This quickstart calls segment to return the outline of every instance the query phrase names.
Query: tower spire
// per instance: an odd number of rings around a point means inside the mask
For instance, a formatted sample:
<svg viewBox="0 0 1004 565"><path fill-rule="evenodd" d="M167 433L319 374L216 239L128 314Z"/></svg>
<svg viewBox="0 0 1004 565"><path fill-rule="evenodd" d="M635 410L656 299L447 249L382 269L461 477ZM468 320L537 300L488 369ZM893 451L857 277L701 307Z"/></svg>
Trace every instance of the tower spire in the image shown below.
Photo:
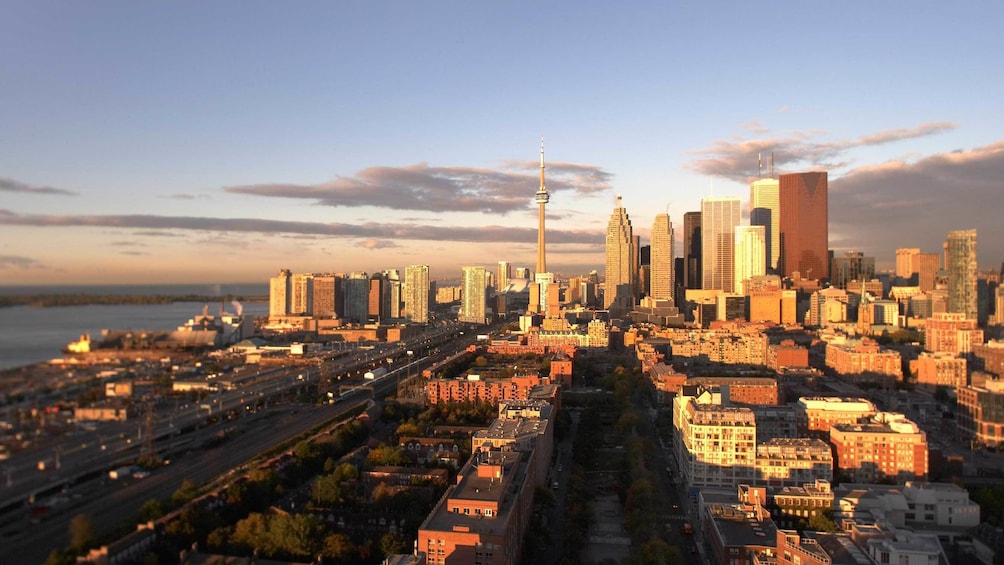
<svg viewBox="0 0 1004 565"><path fill-rule="evenodd" d="M537 202L539 211L538 226L538 243L536 273L547 273L545 253L545 206L549 201L549 195L546 190L545 183L544 144L543 134L541 138L540 163L540 185L538 190L535 195L535 201Z"/></svg>

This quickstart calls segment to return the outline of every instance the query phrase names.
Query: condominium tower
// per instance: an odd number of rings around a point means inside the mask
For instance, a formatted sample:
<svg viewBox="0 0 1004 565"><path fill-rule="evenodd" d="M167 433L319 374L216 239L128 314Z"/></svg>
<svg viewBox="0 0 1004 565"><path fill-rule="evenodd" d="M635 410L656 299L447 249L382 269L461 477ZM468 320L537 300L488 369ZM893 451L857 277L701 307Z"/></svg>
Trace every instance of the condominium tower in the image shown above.
<svg viewBox="0 0 1004 565"><path fill-rule="evenodd" d="M457 319L462 322L485 324L487 319L486 302L487 272L483 266L467 266L462 268L462 287L461 308Z"/></svg>
<svg viewBox="0 0 1004 565"><path fill-rule="evenodd" d="M289 315L292 299L292 287L291 280L292 274L290 270L286 269L281 269L277 276L270 279L270 293L269 312L271 317L279 317Z"/></svg>
<svg viewBox="0 0 1004 565"><path fill-rule="evenodd" d="M612 305L620 314L630 310L635 304L635 293L638 261L634 235L629 217L622 205L622 197L618 196L616 205L609 220L605 243L606 257L604 307L610 311Z"/></svg>
<svg viewBox="0 0 1004 565"><path fill-rule="evenodd" d="M756 226L763 226L765 233L765 265L767 272L776 272L780 255L779 198L779 180L772 178L754 180L750 186L750 224Z"/></svg>
<svg viewBox="0 0 1004 565"><path fill-rule="evenodd" d="M806 172L802 173L783 174L779 176L779 224L781 275L788 278L797 271L804 279L820 279L829 278L828 219L828 176L826 172Z"/></svg>
<svg viewBox="0 0 1004 565"><path fill-rule="evenodd" d="M728 293L734 292L734 247L735 229L740 223L741 203L739 198L729 197L706 197L701 200L702 288L708 290L721 290Z"/></svg>
<svg viewBox="0 0 1004 565"><path fill-rule="evenodd" d="M416 323L427 323L429 319L429 294L430 288L429 265L414 265L406 268L404 290L405 318Z"/></svg>
<svg viewBox="0 0 1004 565"><path fill-rule="evenodd" d="M945 267L948 272L948 297L947 306L948 312L965 314L965 318L975 320L978 316L977 276L978 272L977 251L977 231L974 229L950 231L944 245L945 261Z"/></svg>
<svg viewBox="0 0 1004 565"><path fill-rule="evenodd" d="M673 299L675 286L674 267L674 231L669 214L657 214L653 223L651 238L650 264L651 270L650 294L652 298L664 300Z"/></svg>

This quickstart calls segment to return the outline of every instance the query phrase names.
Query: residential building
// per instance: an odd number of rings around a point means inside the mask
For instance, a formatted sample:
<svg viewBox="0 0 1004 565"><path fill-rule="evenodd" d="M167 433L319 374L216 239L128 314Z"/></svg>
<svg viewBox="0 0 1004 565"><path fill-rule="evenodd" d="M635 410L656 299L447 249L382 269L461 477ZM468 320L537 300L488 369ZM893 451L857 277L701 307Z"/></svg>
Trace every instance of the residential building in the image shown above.
<svg viewBox="0 0 1004 565"><path fill-rule="evenodd" d="M828 214L828 176L826 172L806 172L802 173L783 174L779 176L780 256L781 266L780 275L791 278L796 271L804 279L829 279Z"/></svg>
<svg viewBox="0 0 1004 565"><path fill-rule="evenodd" d="M981 385L974 384L956 389L958 412L957 424L960 438L971 445L998 448L1004 445L1004 381L987 380Z"/></svg>
<svg viewBox="0 0 1004 565"><path fill-rule="evenodd" d="M800 435L828 440L831 427L837 424L856 424L869 420L878 412L874 404L863 398L839 397L819 397L801 397L796 404L800 428Z"/></svg>
<svg viewBox="0 0 1004 565"><path fill-rule="evenodd" d="M512 277L512 265L506 261L498 261L498 270L496 280L497 289L503 289L507 287Z"/></svg>
<svg viewBox="0 0 1004 565"><path fill-rule="evenodd" d="M367 272L355 272L348 275L344 283L345 293L345 319L350 322L361 324L367 323L369 316L369 308L370 280Z"/></svg>
<svg viewBox="0 0 1004 565"><path fill-rule="evenodd" d="M293 274L291 278L292 294L292 300L290 304L290 314L296 316L313 316L313 299L314 291L312 274Z"/></svg>
<svg viewBox="0 0 1004 565"><path fill-rule="evenodd" d="M847 322L849 319L848 315L849 297L847 291L834 287L829 287L812 293L810 297L810 307L808 311L807 321L808 325L818 327L826 327Z"/></svg>
<svg viewBox="0 0 1004 565"><path fill-rule="evenodd" d="M972 353L975 346L983 345L984 337L984 331L978 327L976 318L967 318L965 314L959 313L935 313L925 323L925 349L932 352L941 352L959 355Z"/></svg>
<svg viewBox="0 0 1004 565"><path fill-rule="evenodd" d="M458 315L458 320L462 322L481 324L487 323L486 293L487 285L487 280L485 268L481 266L464 266L462 270L462 289L461 308Z"/></svg>
<svg viewBox="0 0 1004 565"><path fill-rule="evenodd" d="M772 438L756 446L756 466L757 484L772 487L791 487L823 481L830 482L833 478L834 463L830 446L820 439L806 438Z"/></svg>
<svg viewBox="0 0 1004 565"><path fill-rule="evenodd" d="M270 278L270 296L269 309L270 317L281 317L290 315L290 310L292 299L292 286L291 282L292 274L290 270L286 269L281 269L276 277Z"/></svg>
<svg viewBox="0 0 1004 565"><path fill-rule="evenodd" d="M767 367L780 373L784 372L791 369L802 369L807 370L809 367L809 353L807 348L796 345L793 340L784 340L778 344L772 344L768 346L766 362Z"/></svg>
<svg viewBox="0 0 1004 565"><path fill-rule="evenodd" d="M833 445L835 457L835 472L848 477L855 482L875 482L881 480L905 481L926 479L928 471L928 448L926 434L914 423L901 414L879 412L868 423L850 424L836 424L831 428L829 441Z"/></svg>
<svg viewBox="0 0 1004 565"><path fill-rule="evenodd" d="M952 389L967 386L967 360L950 353L940 352L921 352L916 360L911 361L911 371L916 375L918 384L933 386L946 386Z"/></svg>
<svg viewBox="0 0 1004 565"><path fill-rule="evenodd" d="M415 323L429 323L429 302L430 288L429 265L412 265L405 269L404 300L405 318ZM502 271L500 262L500 273Z"/></svg>
<svg viewBox="0 0 1004 565"><path fill-rule="evenodd" d="M734 264L735 228L740 225L741 203L739 198L727 197L706 197L701 199L702 288L706 290L721 290L728 293L734 292Z"/></svg>
<svg viewBox="0 0 1004 565"><path fill-rule="evenodd" d="M825 352L825 364L839 375L863 382L867 382L876 377L880 378L884 377L897 381L902 380L902 359L899 352L881 347L877 342L869 338L857 339L847 339L842 342L831 342L826 345Z"/></svg>
<svg viewBox="0 0 1004 565"><path fill-rule="evenodd" d="M832 511L834 504L834 495L830 481L820 479L813 482L795 486L787 486L776 489L769 489L768 505L771 509L774 520L781 527L789 528L806 529L811 518L818 515L826 515L827 511ZM829 446L824 444L829 451Z"/></svg>
<svg viewBox="0 0 1004 565"><path fill-rule="evenodd" d="M966 319L976 320L978 316L978 306L977 283L978 273L977 250L977 233L976 229L950 231L944 245L945 261L945 268L948 273L948 298L947 311L951 313L962 313Z"/></svg>
<svg viewBox="0 0 1004 565"><path fill-rule="evenodd" d="M688 487L713 486L737 486L741 484L756 484L756 424L753 411L749 409L710 404L691 396L678 396L674 401L674 445L681 472Z"/></svg>
<svg viewBox="0 0 1004 565"><path fill-rule="evenodd" d="M711 377L699 376L688 378L684 384L688 386L696 386L706 390L716 390L722 393L723 402L735 405L777 405L779 401L779 389L777 379L770 377Z"/></svg>
<svg viewBox="0 0 1004 565"><path fill-rule="evenodd" d="M313 317L318 318L340 318L344 307L342 276L330 274L316 274L313 278Z"/></svg>

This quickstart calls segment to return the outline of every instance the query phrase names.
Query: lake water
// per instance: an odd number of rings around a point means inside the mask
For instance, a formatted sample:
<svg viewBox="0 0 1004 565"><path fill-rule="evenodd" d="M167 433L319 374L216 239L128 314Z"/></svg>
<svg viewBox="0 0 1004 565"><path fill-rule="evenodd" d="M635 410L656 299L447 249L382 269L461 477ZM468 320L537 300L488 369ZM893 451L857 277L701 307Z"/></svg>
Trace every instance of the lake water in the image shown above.
<svg viewBox="0 0 1004 565"><path fill-rule="evenodd" d="M50 360L61 356L61 351L68 343L77 339L84 333L90 333L94 341L100 341L101 329L120 330L173 330L202 313L205 303L180 302L160 305L95 305L40 308L25 306L0 308L0 369L22 366ZM267 315L268 303L244 303L243 313L257 317ZM146 292L142 294L211 294L205 286L185 285L183 292ZM127 290L145 289L150 287L110 287L116 289L94 294L141 294ZM220 312L220 302L209 303L209 314L216 315ZM262 287L246 295L264 295ZM32 293L46 293L51 291L32 287ZM225 309L233 314L235 307L227 301ZM75 288L71 293L80 293L83 287L51 287L56 288ZM1 292L5 294L28 294L25 292ZM187 290L194 287L204 290ZM223 293L232 292L224 288ZM14 287L4 287L5 291ZM255 285L244 285L250 288Z"/></svg>

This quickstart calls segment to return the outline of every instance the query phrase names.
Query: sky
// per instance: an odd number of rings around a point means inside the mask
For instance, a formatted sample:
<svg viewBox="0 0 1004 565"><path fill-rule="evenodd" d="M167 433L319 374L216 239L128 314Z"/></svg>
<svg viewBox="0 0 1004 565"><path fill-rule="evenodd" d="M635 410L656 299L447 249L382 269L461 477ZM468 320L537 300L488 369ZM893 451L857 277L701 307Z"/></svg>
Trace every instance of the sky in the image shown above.
<svg viewBox="0 0 1004 565"><path fill-rule="evenodd" d="M546 144L548 270L570 277L604 267L604 232L618 194L644 244L656 214L669 212L681 249L683 213L699 210L702 196L736 196L748 203L750 181L765 173L772 153L775 173L827 170L829 177L829 238L834 252L863 251L881 268L892 268L897 247L940 252L948 230L976 228L981 268L999 268L1004 260L1004 39L1004 4L991 2L393 2L347 1L61 2L7 1L0 22L0 285L264 282L283 267L296 272L372 272L427 263L433 279L457 279L462 265L535 265L540 139Z"/></svg>

